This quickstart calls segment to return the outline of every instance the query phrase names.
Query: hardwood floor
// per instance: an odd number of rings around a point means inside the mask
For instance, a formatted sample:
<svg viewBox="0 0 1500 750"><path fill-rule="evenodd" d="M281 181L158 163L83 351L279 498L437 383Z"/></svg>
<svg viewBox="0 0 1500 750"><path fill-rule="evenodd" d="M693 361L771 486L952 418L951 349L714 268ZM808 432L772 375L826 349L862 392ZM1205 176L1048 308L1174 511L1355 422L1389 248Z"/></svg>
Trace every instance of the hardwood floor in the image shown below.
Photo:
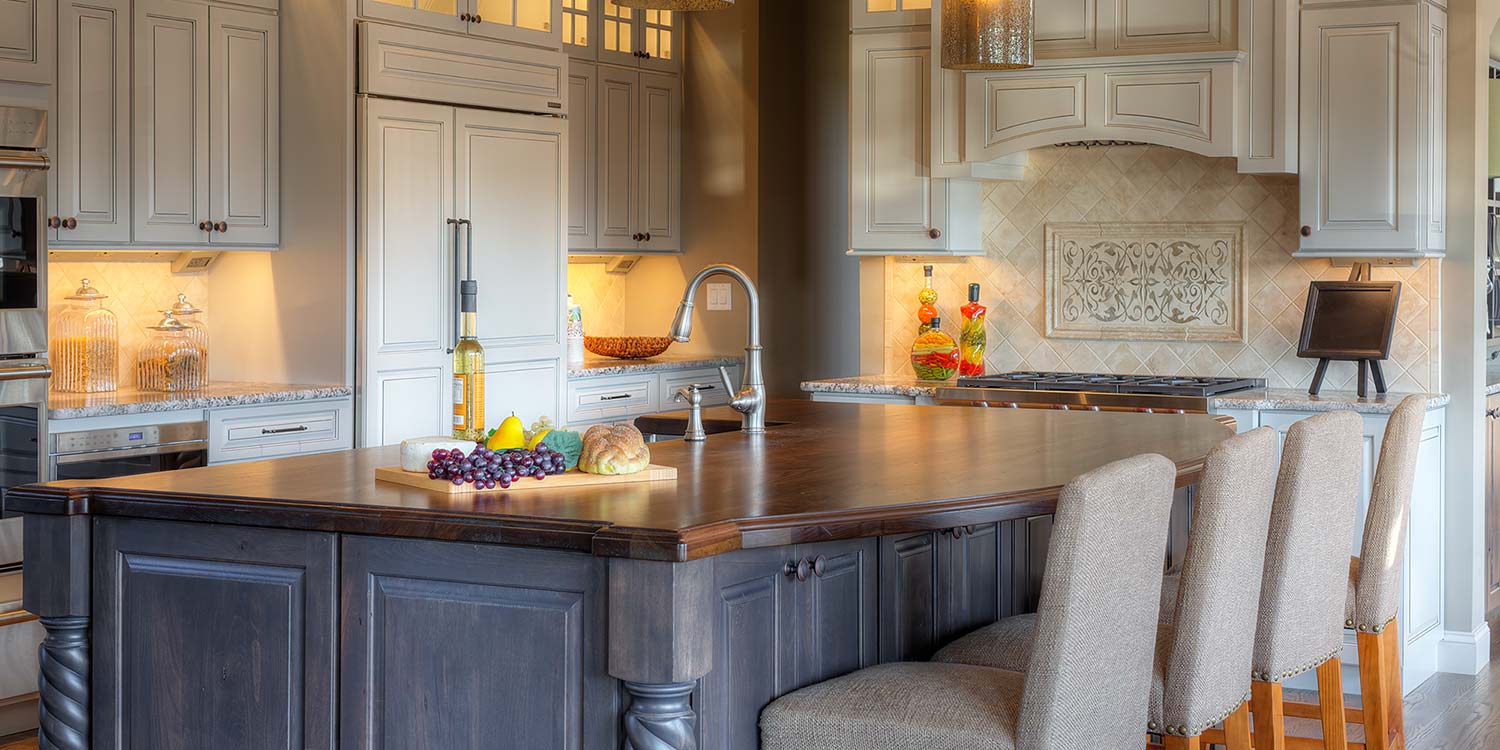
<svg viewBox="0 0 1500 750"><path fill-rule="evenodd" d="M1492 665L1475 677L1441 673L1429 680L1408 697L1405 704L1405 719L1408 732L1407 750L1472 750L1500 748L1500 636L1492 639ZM34 735L0 738L0 750L36 750L37 743ZM1318 736L1317 723L1310 720L1293 732L1302 736ZM1363 741L1363 737L1356 727L1350 727L1349 741ZM1492 634L1500 634L1500 618L1491 621Z"/></svg>

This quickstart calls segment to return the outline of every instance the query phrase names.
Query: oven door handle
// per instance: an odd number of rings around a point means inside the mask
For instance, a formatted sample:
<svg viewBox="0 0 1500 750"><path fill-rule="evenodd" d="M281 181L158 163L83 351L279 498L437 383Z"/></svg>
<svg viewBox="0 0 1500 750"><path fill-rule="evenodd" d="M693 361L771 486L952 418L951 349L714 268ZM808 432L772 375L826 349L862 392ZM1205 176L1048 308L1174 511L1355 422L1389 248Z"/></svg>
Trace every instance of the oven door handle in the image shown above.
<svg viewBox="0 0 1500 750"><path fill-rule="evenodd" d="M21 366L7 367L0 366L0 381L31 379L44 379L52 377L53 371L48 365L25 365Z"/></svg>
<svg viewBox="0 0 1500 750"><path fill-rule="evenodd" d="M50 161L46 155L35 152L12 150L0 150L0 169L13 169L39 171L47 171L50 167Z"/></svg>
<svg viewBox="0 0 1500 750"><path fill-rule="evenodd" d="M83 453L61 454L54 454L51 458L56 465L68 465L92 461L158 455L168 455L208 449L207 441L188 441L154 446L144 446Z"/></svg>

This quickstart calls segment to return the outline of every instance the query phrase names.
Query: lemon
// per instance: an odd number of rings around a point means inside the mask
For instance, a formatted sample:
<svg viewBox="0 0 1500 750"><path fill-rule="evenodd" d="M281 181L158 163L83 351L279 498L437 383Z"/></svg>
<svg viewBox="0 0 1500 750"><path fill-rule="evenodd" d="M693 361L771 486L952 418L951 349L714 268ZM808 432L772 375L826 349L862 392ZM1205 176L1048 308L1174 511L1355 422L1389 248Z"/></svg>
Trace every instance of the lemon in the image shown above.
<svg viewBox="0 0 1500 750"><path fill-rule="evenodd" d="M524 426L520 418L513 414L504 420L487 442L486 447L493 451L518 449L524 447L526 443L524 436Z"/></svg>
<svg viewBox="0 0 1500 750"><path fill-rule="evenodd" d="M545 428L535 433L535 434L526 446L527 450L535 451L538 447L552 430L549 428Z"/></svg>

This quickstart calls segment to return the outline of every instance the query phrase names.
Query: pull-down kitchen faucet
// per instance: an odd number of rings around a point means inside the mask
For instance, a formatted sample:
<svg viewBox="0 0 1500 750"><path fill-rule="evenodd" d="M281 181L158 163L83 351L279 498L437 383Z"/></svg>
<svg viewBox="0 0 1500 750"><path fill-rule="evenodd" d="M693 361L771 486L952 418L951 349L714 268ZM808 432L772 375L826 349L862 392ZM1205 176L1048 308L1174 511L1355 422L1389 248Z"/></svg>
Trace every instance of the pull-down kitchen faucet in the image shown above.
<svg viewBox="0 0 1500 750"><path fill-rule="evenodd" d="M722 275L735 279L744 289L749 299L749 327L745 366L740 389L736 390L725 367L719 367L720 378L727 392L731 394L730 406L742 414L742 431L751 434L764 434L766 394L762 370L762 347L760 341L759 300L755 285L742 270L732 265L718 264L704 268L688 285L673 321L670 336L677 342L686 344L691 338L693 300L702 282L711 276Z"/></svg>

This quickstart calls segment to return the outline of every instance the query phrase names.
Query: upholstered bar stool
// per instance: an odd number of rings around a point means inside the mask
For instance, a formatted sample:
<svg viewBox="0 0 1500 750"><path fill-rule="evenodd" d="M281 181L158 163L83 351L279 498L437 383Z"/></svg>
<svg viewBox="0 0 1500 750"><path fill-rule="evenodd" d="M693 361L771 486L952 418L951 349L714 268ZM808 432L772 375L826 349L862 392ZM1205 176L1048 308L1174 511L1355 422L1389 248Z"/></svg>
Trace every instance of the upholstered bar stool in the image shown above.
<svg viewBox="0 0 1500 750"><path fill-rule="evenodd" d="M1410 395L1398 405L1387 423L1367 511L1359 557L1350 559L1344 627L1355 630L1358 646L1362 709L1346 709L1346 721L1363 726L1367 750L1385 750L1405 746L1402 683L1396 618L1400 603L1402 564L1421 434L1425 418L1427 402L1424 396ZM1287 703L1287 715L1320 719L1320 707L1316 705Z"/></svg>
<svg viewBox="0 0 1500 750"><path fill-rule="evenodd" d="M1034 657L1025 673L947 663L894 663L868 668L788 694L769 704L760 717L762 750L1036 750L1127 747L1139 742L1140 718L1146 713L1161 575L1176 467L1164 456L1145 455L1116 462L1079 477L1064 488L1059 501L1037 618Z"/></svg>
<svg viewBox="0 0 1500 750"><path fill-rule="evenodd" d="M1160 625L1148 714L1141 716L1135 747L1142 745L1148 732L1164 735L1167 748L1200 748L1200 734L1222 721L1231 731L1226 743L1233 750L1249 750L1250 742L1248 703L1252 655L1269 523L1277 476L1275 453L1277 437L1270 428L1261 428L1226 439L1209 454L1194 505L1194 521L1174 602L1175 625ZM1035 617L1024 615L1007 619L963 637L936 653L933 660L1020 670L1028 664Z"/></svg>

